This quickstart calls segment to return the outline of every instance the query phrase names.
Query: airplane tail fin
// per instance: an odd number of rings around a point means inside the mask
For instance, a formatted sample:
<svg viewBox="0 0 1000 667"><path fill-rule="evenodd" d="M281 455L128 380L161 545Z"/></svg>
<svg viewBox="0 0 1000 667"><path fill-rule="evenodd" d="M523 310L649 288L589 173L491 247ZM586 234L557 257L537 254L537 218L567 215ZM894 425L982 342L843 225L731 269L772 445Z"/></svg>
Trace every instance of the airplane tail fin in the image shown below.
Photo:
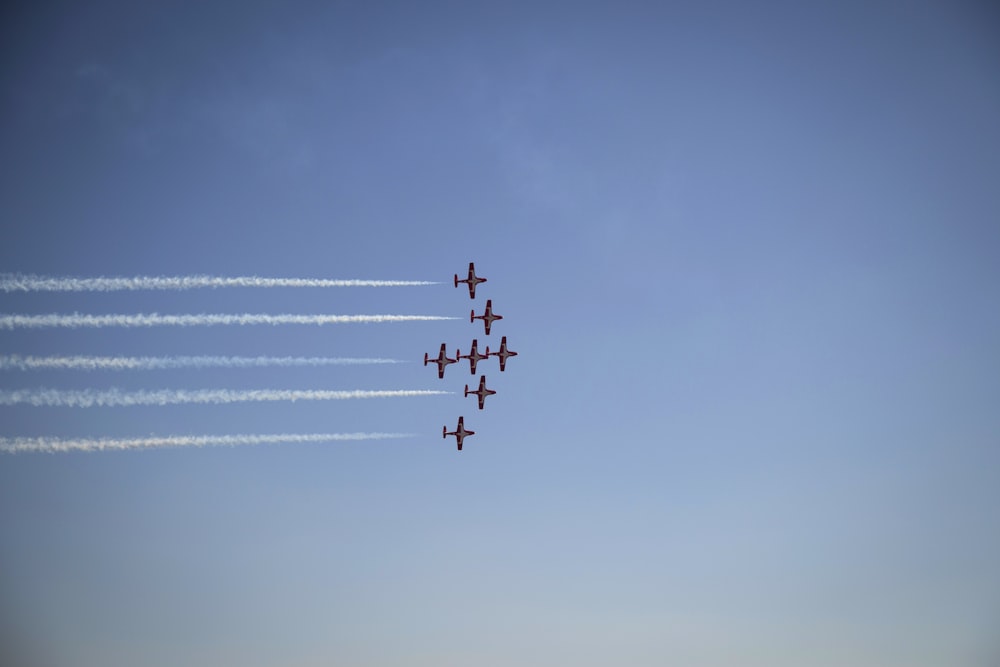
<svg viewBox="0 0 1000 667"><path fill-rule="evenodd" d="M454 276L454 285L457 289L458 285L458 277L456 273Z"/></svg>
<svg viewBox="0 0 1000 667"><path fill-rule="evenodd" d="M443 426L442 431L442 437L445 438L447 437L446 426Z"/></svg>
<svg viewBox="0 0 1000 667"><path fill-rule="evenodd" d="M467 385L466 383L464 390L464 396L467 397L469 393L468 383Z"/></svg>
<svg viewBox="0 0 1000 667"><path fill-rule="evenodd" d="M475 316L474 313L474 309L470 311L470 323L474 323Z"/></svg>
<svg viewBox="0 0 1000 667"><path fill-rule="evenodd" d="M487 345L485 352L485 356L488 358L491 354L489 346Z"/></svg>
<svg viewBox="0 0 1000 667"><path fill-rule="evenodd" d="M428 353L425 353L424 358L423 365L426 366L428 362L429 358Z"/></svg>

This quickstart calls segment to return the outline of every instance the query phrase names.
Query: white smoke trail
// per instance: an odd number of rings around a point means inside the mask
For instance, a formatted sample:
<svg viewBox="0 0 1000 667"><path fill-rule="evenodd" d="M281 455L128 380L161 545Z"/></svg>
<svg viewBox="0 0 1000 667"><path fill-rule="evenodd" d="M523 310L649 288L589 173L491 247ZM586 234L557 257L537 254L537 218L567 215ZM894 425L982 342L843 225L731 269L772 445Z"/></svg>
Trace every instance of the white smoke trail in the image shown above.
<svg viewBox="0 0 1000 667"><path fill-rule="evenodd" d="M68 439L43 437L33 438L0 438L0 452L13 453L29 452L40 453L53 453L73 451L107 451L172 447L234 446L243 445L317 443L326 442L392 439L414 437L413 434L397 433L333 433L329 434L289 434L255 435L246 434L211 436L173 436L117 439L105 438L90 438Z"/></svg>
<svg viewBox="0 0 1000 667"><path fill-rule="evenodd" d="M0 357L0 370L80 370L84 371L107 370L115 371L140 370L223 368L284 367L385 364L407 363L400 360L376 358L296 357L233 357L211 356L141 357L73 356L57 356L43 357L11 355Z"/></svg>
<svg viewBox="0 0 1000 667"><path fill-rule="evenodd" d="M235 277L222 277L203 275L173 277L153 276L79 278L65 277L50 277L34 275L0 274L0 291L7 292L61 291L80 292L96 292L150 290L182 290L202 288L251 287L260 288L291 287L378 287L419 286L441 284L433 281L304 279L298 278L267 278L251 276Z"/></svg>
<svg viewBox="0 0 1000 667"><path fill-rule="evenodd" d="M142 314L128 315L124 314L90 315L74 313L67 315L56 314L34 315L0 315L0 329L61 327L66 328L81 328L179 326L253 325L264 324L274 325L293 324L306 324L317 325L341 323L374 323L447 320L459 319L452 317L421 315L305 315L281 314L277 315L259 314L194 314L176 315Z"/></svg>
<svg viewBox="0 0 1000 667"><path fill-rule="evenodd" d="M431 390L231 390L226 389L186 390L180 389L125 392L118 389L102 390L72 390L32 389L28 390L0 390L0 405L6 406L21 405L63 407L163 406L177 404L224 404L246 402L294 401L303 400L337 400L426 396L449 394L454 392Z"/></svg>

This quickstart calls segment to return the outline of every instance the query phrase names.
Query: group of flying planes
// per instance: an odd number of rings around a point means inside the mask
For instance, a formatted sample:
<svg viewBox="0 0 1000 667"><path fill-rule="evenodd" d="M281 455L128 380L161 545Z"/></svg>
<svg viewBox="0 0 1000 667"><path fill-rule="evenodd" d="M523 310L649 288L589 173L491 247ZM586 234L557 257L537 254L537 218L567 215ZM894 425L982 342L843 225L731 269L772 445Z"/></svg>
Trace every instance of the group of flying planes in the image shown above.
<svg viewBox="0 0 1000 667"><path fill-rule="evenodd" d="M473 339L469 354L462 355L460 349L456 349L455 358L448 358L446 351L446 344L442 343L437 358L431 358L426 352L424 356L424 365L433 362L438 366L438 379L443 379L446 366L468 358L470 365L470 374L475 375L478 363L494 356L498 357L500 372L505 371L506 363L509 357L517 356L517 352L510 351L507 346L507 337L503 336L498 351L491 352L488 345L483 353L478 352L478 339ZM478 319L483 320L485 335L489 336L493 321L504 319L501 315L494 314L492 308L492 300L487 300L485 309L482 315L476 315L474 308L470 313L470 324ZM459 279L458 274L453 275L456 289L460 283L467 283L470 299L475 299L476 286L480 283L487 282L486 278L475 276L474 263L470 263L467 279ZM478 406L480 410L484 409L485 398L498 392L486 388L486 376L481 374L478 389L470 391L468 383L465 385L464 396L474 395L478 397ZM443 426L443 439L451 435L455 435L458 451L462 450L464 438L475 433L464 428L464 416L459 416L456 430L450 432Z"/></svg>

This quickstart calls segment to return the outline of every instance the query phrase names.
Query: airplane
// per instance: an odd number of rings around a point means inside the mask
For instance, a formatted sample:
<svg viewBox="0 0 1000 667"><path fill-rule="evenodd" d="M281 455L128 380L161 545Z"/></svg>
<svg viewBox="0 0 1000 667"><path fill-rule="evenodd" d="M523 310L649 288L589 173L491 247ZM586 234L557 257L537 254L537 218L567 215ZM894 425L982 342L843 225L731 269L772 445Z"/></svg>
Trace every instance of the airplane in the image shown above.
<svg viewBox="0 0 1000 667"><path fill-rule="evenodd" d="M481 411L484 407L484 402L486 397L497 393L496 391L486 388L486 383L485 376L481 375L478 390L470 392L468 384L465 385L465 395L466 397L471 394L478 396L478 404Z"/></svg>
<svg viewBox="0 0 1000 667"><path fill-rule="evenodd" d="M495 315L492 310L492 301L487 299L486 307L483 315L476 316L473 309L470 313L470 323L473 323L475 319L479 319L484 320L485 334L489 336L493 321L503 319L503 316Z"/></svg>
<svg viewBox="0 0 1000 667"><path fill-rule="evenodd" d="M500 350L497 352L490 352L489 348L487 345L486 352L487 357L492 356L496 356L499 358L500 368L501 372L505 370L505 365L508 358L513 356L517 356L518 352L509 351L507 348L507 336L502 336Z"/></svg>
<svg viewBox="0 0 1000 667"><path fill-rule="evenodd" d="M446 366L452 363L457 363L457 359L453 359L446 356L445 343L442 343L438 357L435 359L429 358L429 354L425 352L424 359L424 363L425 367L431 361L438 365L438 374L439 378L443 378L445 369Z"/></svg>
<svg viewBox="0 0 1000 667"><path fill-rule="evenodd" d="M475 276L474 263L469 263L468 278L460 280L457 274L454 275L454 285L457 289L459 283L467 283L471 300L475 298L476 284L488 281L484 278Z"/></svg>
<svg viewBox="0 0 1000 667"><path fill-rule="evenodd" d="M477 349L478 339L474 339L472 342L472 347L471 352L467 355L461 355L459 350L456 351L456 359L469 359L470 363L470 374L475 375L478 362L487 359L488 355L480 354Z"/></svg>
<svg viewBox="0 0 1000 667"><path fill-rule="evenodd" d="M457 447L458 451L462 450L463 441L465 437L476 434L474 432L465 430L464 425L464 417L460 416L458 419L458 424L455 431L451 432L447 431L446 426L443 427L443 439L450 435L456 436Z"/></svg>

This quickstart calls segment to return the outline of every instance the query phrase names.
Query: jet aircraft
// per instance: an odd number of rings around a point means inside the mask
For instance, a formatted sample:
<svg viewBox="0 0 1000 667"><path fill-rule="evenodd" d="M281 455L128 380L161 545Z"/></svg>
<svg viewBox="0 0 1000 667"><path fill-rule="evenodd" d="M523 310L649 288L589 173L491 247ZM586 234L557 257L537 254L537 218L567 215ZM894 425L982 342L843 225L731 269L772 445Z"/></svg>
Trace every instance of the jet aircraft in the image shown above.
<svg viewBox="0 0 1000 667"><path fill-rule="evenodd" d="M456 351L456 359L468 359L470 362L470 374L475 375L478 362L486 359L489 357L484 354L480 354L477 349L478 339L474 339L472 342L472 347L471 352L467 355L461 355L459 350Z"/></svg>
<svg viewBox="0 0 1000 667"><path fill-rule="evenodd" d="M462 450L464 438L475 434L475 432L466 430L464 426L464 417L460 416L458 419L458 424L455 431L448 432L445 425L443 428L443 439L450 435L454 435L456 438L458 452Z"/></svg>
<svg viewBox="0 0 1000 667"><path fill-rule="evenodd" d="M459 283L467 283L471 300L475 298L476 285L487 281L487 278L477 277L475 274L474 263L470 262L468 272L468 278L460 280L457 273L454 276L454 285L457 289Z"/></svg>
<svg viewBox="0 0 1000 667"><path fill-rule="evenodd" d="M454 359L447 357L445 346L445 343L442 343L438 357L435 359L429 358L429 354L425 352L424 361L425 366L430 362L436 363L438 367L438 373L439 379L444 377L445 367L450 364L457 363L457 359Z"/></svg>
<svg viewBox="0 0 1000 667"><path fill-rule="evenodd" d="M485 376L481 375L478 390L470 392L468 384L465 385L465 397L471 394L478 396L478 406L481 411L484 407L484 401L487 396L496 394L497 392L493 390L489 390L486 386Z"/></svg>
<svg viewBox="0 0 1000 667"><path fill-rule="evenodd" d="M519 355L518 353L507 349L507 336L502 336L500 350L497 352L490 352L489 348L487 345L486 352L487 357L492 356L496 356L499 358L500 368L501 372L505 370L505 365L508 358Z"/></svg>
<svg viewBox="0 0 1000 667"><path fill-rule="evenodd" d="M503 319L503 316L495 315L492 310L492 301L487 299L486 307L483 315L476 316L473 309L470 313L470 323L473 323L475 319L480 319L484 321L485 334L489 336L493 321Z"/></svg>

